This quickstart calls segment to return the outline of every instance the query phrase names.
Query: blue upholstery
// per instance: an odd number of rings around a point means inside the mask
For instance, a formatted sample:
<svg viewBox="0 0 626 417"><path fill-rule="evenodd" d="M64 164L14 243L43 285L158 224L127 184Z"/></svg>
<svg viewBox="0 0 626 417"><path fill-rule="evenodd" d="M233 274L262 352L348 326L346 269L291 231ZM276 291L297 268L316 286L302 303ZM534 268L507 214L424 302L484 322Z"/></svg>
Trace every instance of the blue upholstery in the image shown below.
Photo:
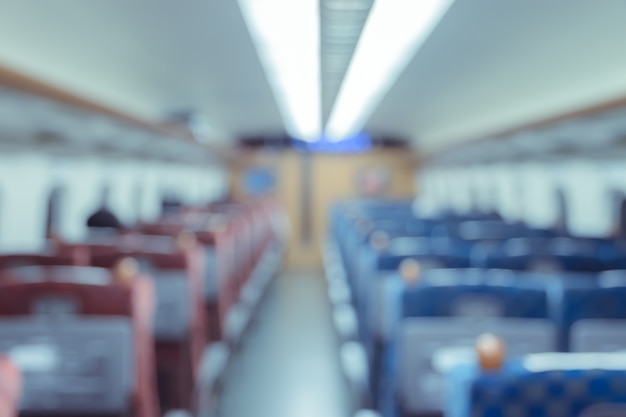
<svg viewBox="0 0 626 417"><path fill-rule="evenodd" d="M572 326L577 320L586 319L626 319L626 283L603 287L601 282L594 279L580 277L580 279L571 279L562 283L562 293L554 300L553 319L560 327L560 349L564 351L568 350L569 333Z"/></svg>
<svg viewBox="0 0 626 417"><path fill-rule="evenodd" d="M488 239L506 239L518 236L523 236L526 229L523 225L506 223L498 220L473 220L471 221L465 221L458 223L451 223L443 224L434 231L433 235L452 238L453 239L460 239L474 241Z"/></svg>
<svg viewBox="0 0 626 417"><path fill-rule="evenodd" d="M397 271L401 263L408 258L414 259L426 265L433 265L444 268L463 268L468 266L468 260L460 256L446 254L426 242L421 238L395 238L390 241L389 250L383 253L379 253L368 247L360 251L360 266L357 273L357 278L353 283L357 301L356 306L359 317L367 317L367 304L372 290L377 291L376 285L379 279Z"/></svg>
<svg viewBox="0 0 626 417"><path fill-rule="evenodd" d="M522 278L526 274L503 274L499 271L488 271L473 269L435 269L424 273L415 286L407 286L397 274L387 276L382 290L385 303L381 311L372 314L379 314L387 327L398 327L403 319L410 317L448 317L473 314L472 310L477 304L481 306L492 304L494 308L478 313L505 318L522 318L543 319L549 316L548 300L544 284L535 280ZM370 357L372 361L372 388L378 395L378 404L391 412L395 403L393 389L389 386L396 378L397 368L402 365L397 363L394 328L382 332L388 336L386 340L376 340L370 345L373 350Z"/></svg>
<svg viewBox="0 0 626 417"><path fill-rule="evenodd" d="M548 318L548 304L545 286L539 283L514 277L497 277L497 271L485 271L469 269L464 271L432 271L425 274L419 285L407 288L404 292L402 300L402 317L437 317L458 315L454 308L462 298L471 295L481 295L481 301L486 303L490 300L497 300L500 309L498 316L503 317L538 318ZM503 282L495 281L502 278Z"/></svg>
<svg viewBox="0 0 626 417"><path fill-rule="evenodd" d="M622 255L622 250L617 243L601 239L543 238L517 238L511 239L500 246L492 246L484 244L478 245L473 254L472 265L477 267L492 268L502 268L518 270L530 270L535 262L549 260L558 265L560 269L567 271L590 272L597 272L606 270L626 267L626 257Z"/></svg>
<svg viewBox="0 0 626 417"><path fill-rule="evenodd" d="M448 390L446 417L468 417L472 416L499 417L514 417L518 416L531 417L577 417L588 407L597 404L626 402L626 372L619 370L568 370L532 372L524 368L522 360L514 360L504 366L501 370L493 372L482 372L474 365L462 365L451 371L447 378Z"/></svg>
<svg viewBox="0 0 626 417"><path fill-rule="evenodd" d="M339 248L359 321L359 337L369 354L372 388L385 417L397 412L394 384L399 353L395 331L411 318L427 318L482 315L506 318L551 319L559 328L559 349L566 349L572 323L582 319L607 318L626 319L626 284L607 287L597 282L595 272L626 267L626 250L617 242L599 239L563 238L552 230L534 229L522 224L508 224L492 216L474 213L467 214L441 213L435 218L415 218L412 212L412 201L364 199L355 199L334 206L330 212L329 231ZM415 286L408 288L397 272L399 266L406 258L413 258L425 264L432 263L444 268L425 272ZM476 415L516 415L545 416L550 408L557 410L558 406L534 407L513 405L500 411L488 404L485 413ZM388 248L379 253L370 246L371 233L378 230L383 231L390 237ZM505 377L517 381L518 375L524 375L523 380L540 386L540 376L519 373L512 364ZM549 268L553 264L562 271L590 272L580 276L565 273L535 274L520 271ZM489 393L489 379L477 381L478 397L481 402L480 392ZM553 396L567 383L556 382L545 389ZM501 391L515 400L516 392L507 381ZM472 416L467 400L465 412L450 414L456 416ZM566 376L575 385L582 384L574 373ZM598 387L599 382L589 382L590 392ZM549 339L555 339L553 327ZM503 376L493 374L494 381Z"/></svg>

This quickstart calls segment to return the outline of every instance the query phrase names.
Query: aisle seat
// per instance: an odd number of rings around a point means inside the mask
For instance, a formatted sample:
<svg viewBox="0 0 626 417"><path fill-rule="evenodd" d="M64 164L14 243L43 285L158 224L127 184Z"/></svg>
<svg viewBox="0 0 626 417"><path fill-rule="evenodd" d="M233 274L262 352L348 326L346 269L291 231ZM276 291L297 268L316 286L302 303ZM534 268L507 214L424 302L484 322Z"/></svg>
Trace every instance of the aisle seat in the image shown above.
<svg viewBox="0 0 626 417"><path fill-rule="evenodd" d="M626 353L595 353L545 353L510 359L498 370L484 371L474 363L456 366L447 376L448 396L446 400L446 417L490 416L497 417L530 416L558 417L562 416L575 417L615 417L624 415L626 400Z"/></svg>
<svg viewBox="0 0 626 417"><path fill-rule="evenodd" d="M568 238L515 238L508 241L499 247L492 247L484 246L477 248L474 254L474 265L478 267L491 268L501 268L519 270L526 270L596 272L624 267L624 254L618 244L612 241L596 239Z"/></svg>
<svg viewBox="0 0 626 417"><path fill-rule="evenodd" d="M429 238L421 237L397 237L389 240L386 248L363 247L359 255L358 268L352 283L357 313L360 325L360 333L365 344L370 341L367 324L372 312L370 305L373 301L372 298L381 292L380 285L389 274L394 274L404 260L411 259L418 262L422 271L437 268L463 268L469 265L467 260L461 255L446 252L445 248L433 246Z"/></svg>
<svg viewBox="0 0 626 417"><path fill-rule="evenodd" d="M463 359L472 348L476 337L485 332L496 332L507 341L509 350L517 355L555 350L557 333L554 325L549 319L548 298L544 286L534 280L498 271L432 269L407 282L407 278L396 275L383 280L377 319L378 354L379 358L378 385L374 386L380 397L379 405L389 412L390 408L398 407L404 414L441 412L443 405L443 375L450 357Z"/></svg>
<svg viewBox="0 0 626 417"><path fill-rule="evenodd" d="M175 238L165 237L142 236L140 248L132 251L101 253L92 255L92 265L107 268L115 265L121 257L132 256L138 261L141 271L151 277L155 287L156 303L154 325L160 398L163 410L172 408L190 409L192 404L192 393L203 351L207 341L203 293L204 271L204 258L201 247L192 243L191 247L180 247Z"/></svg>
<svg viewBox="0 0 626 417"><path fill-rule="evenodd" d="M257 273L263 255L276 245L270 246L277 235L271 222L278 209L273 201L266 199L244 203L216 203L206 207L192 207L185 209L177 215L170 215L156 223L141 225L140 230L145 233L173 235L184 229L192 231L196 234L196 239L203 245L208 265L205 285L206 307L209 312L208 317L215 317L217 309L218 322L211 326L211 340L221 339L222 331L228 312L243 298L255 305L267 282L266 275ZM254 276L261 279L251 280Z"/></svg>
<svg viewBox="0 0 626 417"><path fill-rule="evenodd" d="M260 250L253 245L249 245L252 232L250 224L246 225L241 224L242 219L236 216L206 212L203 217L197 217L194 222L188 222L183 226L180 222L177 229L170 224L169 230L158 224L152 224L149 229L141 229L149 233L172 234L184 228L195 233L197 239L204 247L206 259L209 264L207 271L205 283L205 293L207 308L217 311L217 315L219 319L217 338L221 338L223 328L228 312L239 300L243 289L252 275L256 266L260 260L256 255ZM242 237L243 230L247 230L248 234Z"/></svg>
<svg viewBox="0 0 626 417"><path fill-rule="evenodd" d="M13 268L13 267L33 265L48 266L79 265L89 266L89 255L88 251L82 250L76 247L76 250L60 250L48 251L40 253L13 253L0 255L0 269Z"/></svg>
<svg viewBox="0 0 626 417"><path fill-rule="evenodd" d="M0 351L7 352L24 375L24 385L19 413L27 415L135 415L141 417L153 417L159 414L159 410L154 371L154 350L152 334L152 321L154 302L153 288L149 278L131 271L116 277L105 269L85 267L52 267L30 266L5 270L0 288Z"/></svg>
<svg viewBox="0 0 626 417"><path fill-rule="evenodd" d="M553 314L555 322L559 325L560 333L560 350L593 351L604 350L602 341L607 337L612 338L610 334L605 337L597 332L605 327L607 332L612 333L615 325L622 324L626 318L626 271L606 271L597 276L582 275L571 277L554 284L556 295L555 303L558 307ZM626 349L625 343L622 349Z"/></svg>
<svg viewBox="0 0 626 417"><path fill-rule="evenodd" d="M231 263L232 237L226 227L222 226L219 219L215 219L205 213L197 213L193 218L178 217L154 223L143 223L138 228L140 232L149 235L175 237L186 231L193 233L203 252L204 260L204 280L203 284L204 314L207 327L208 341L216 341L221 339L223 318L220 314L218 297L220 290L220 286L234 278L230 276L232 272Z"/></svg>
<svg viewBox="0 0 626 417"><path fill-rule="evenodd" d="M231 230L234 240L233 244L234 246L233 251L236 255L236 259L233 264L235 280L234 282L235 286L234 290L237 294L243 285L251 270L253 265L253 250L251 244L251 239L250 222L246 206L239 203L221 202L212 204L209 207L211 213L223 215L225 222Z"/></svg>

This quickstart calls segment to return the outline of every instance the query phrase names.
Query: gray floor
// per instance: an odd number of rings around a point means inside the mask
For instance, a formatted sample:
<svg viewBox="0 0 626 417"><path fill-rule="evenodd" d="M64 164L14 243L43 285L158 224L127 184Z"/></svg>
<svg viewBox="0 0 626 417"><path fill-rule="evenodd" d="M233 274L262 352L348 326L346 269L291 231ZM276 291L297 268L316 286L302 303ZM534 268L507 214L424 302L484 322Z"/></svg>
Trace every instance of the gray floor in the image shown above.
<svg viewBox="0 0 626 417"><path fill-rule="evenodd" d="M310 271L283 273L274 281L246 338L240 351L236 356L221 399L220 416L227 417L345 417L349 415L348 395L340 371L336 337L332 326L330 308L325 292L325 285L321 274Z"/></svg>

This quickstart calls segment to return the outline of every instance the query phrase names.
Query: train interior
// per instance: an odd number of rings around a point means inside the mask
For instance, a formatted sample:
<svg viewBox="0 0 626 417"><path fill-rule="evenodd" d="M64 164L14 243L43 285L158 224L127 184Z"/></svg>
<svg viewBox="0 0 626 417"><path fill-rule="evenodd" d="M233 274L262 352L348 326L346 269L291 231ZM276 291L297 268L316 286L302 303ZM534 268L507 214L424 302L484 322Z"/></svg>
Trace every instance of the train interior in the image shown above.
<svg viewBox="0 0 626 417"><path fill-rule="evenodd" d="M624 0L198 0L0 1L0 417L626 417L626 8Z"/></svg>

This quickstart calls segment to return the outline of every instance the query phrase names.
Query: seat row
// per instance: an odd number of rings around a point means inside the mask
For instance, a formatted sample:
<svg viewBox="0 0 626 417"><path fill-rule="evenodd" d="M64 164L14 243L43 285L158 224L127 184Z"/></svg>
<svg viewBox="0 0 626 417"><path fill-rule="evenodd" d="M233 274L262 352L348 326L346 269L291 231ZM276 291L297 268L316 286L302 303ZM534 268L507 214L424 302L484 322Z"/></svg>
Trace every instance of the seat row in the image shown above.
<svg viewBox="0 0 626 417"><path fill-rule="evenodd" d="M6 353L24 376L19 412L28 415L124 415L155 417L166 411L181 409L208 415L215 410L215 394L232 350L236 349L270 280L279 267L282 247L281 237L274 226L281 210L273 201L264 200L246 204L216 203L206 207L183 207L153 223L143 223L121 233L103 229L81 242L50 241L44 252L34 254L0 254L0 351Z"/></svg>
<svg viewBox="0 0 626 417"><path fill-rule="evenodd" d="M585 252L592 259L618 261L621 256L619 242L594 241L597 251L590 251L590 241L559 237L550 230L539 230L474 215L464 217L443 215L436 219L414 218L409 202L380 202L336 206L331 214L330 239L324 250L330 297L335 306L335 323L345 343L342 348L345 371L353 386L358 405L377 409L385 415L420 415L442 412L449 400L445 376L458 365L475 359L473 348L476 337L484 333L493 333L506 343L509 355L516 359L528 354L559 351L588 352L610 352L620 348L626 349L626 309L621 301L626 294L626 271L589 272L588 264L574 254ZM545 268L540 272L517 267L507 269L471 268L476 248L492 247L495 254L507 242L516 239L540 239L553 243L540 249L570 257L569 270L583 264L578 272ZM499 268L506 266L506 254L490 258L504 260Z"/></svg>

